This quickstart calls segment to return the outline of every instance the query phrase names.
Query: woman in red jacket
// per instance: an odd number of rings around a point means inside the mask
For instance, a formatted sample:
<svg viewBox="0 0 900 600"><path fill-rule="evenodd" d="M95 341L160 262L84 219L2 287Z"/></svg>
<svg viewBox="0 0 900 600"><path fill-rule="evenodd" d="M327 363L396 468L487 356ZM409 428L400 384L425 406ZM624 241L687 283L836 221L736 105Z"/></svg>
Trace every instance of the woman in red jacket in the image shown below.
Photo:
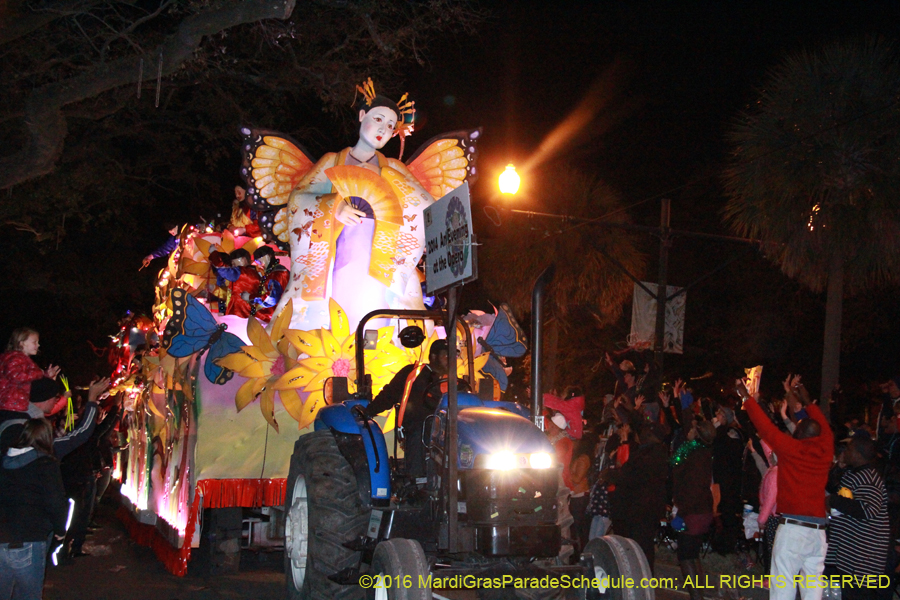
<svg viewBox="0 0 900 600"><path fill-rule="evenodd" d="M31 381L45 377L55 379L60 371L59 367L51 365L44 371L30 358L36 355L39 349L39 333L29 328L21 328L13 331L5 352L0 355L0 410L26 412L28 408Z"/></svg>

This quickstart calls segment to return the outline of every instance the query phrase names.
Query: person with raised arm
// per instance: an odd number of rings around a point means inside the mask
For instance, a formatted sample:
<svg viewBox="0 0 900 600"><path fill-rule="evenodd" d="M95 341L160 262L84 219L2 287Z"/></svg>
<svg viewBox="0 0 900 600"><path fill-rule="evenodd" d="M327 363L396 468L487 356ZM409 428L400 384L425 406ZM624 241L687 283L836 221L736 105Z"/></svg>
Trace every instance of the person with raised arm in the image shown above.
<svg viewBox="0 0 900 600"><path fill-rule="evenodd" d="M802 575L805 582L814 582L822 576L827 547L826 534L827 519L825 489L833 459L834 436L826 418L818 407L809 401L809 395L798 377L791 378L790 393L798 398L808 416L798 422L793 437L779 430L747 390L742 380L737 382L738 391L744 399L743 406L761 438L769 445L779 458L776 503L781 514L772 552L770 600L794 600L798 589L794 576ZM800 586L801 600L821 600L823 588L815 583Z"/></svg>

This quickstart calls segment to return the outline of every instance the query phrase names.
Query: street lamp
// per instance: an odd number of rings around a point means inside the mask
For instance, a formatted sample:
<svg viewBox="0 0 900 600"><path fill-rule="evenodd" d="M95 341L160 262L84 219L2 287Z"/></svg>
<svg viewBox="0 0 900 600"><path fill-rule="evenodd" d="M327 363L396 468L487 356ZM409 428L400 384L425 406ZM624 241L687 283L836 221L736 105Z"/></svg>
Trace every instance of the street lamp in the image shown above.
<svg viewBox="0 0 900 600"><path fill-rule="evenodd" d="M502 194L514 194L518 191L520 183L520 178L515 169L514 165L511 162L499 176L499 187Z"/></svg>

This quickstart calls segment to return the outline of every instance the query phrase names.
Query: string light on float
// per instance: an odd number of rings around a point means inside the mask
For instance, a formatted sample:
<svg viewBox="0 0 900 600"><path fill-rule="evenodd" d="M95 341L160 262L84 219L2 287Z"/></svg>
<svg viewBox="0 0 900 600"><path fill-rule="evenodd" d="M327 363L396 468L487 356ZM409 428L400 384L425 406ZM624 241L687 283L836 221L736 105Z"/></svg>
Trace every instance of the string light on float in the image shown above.
<svg viewBox="0 0 900 600"><path fill-rule="evenodd" d="M502 194L516 194L520 185L520 177L517 173L514 165L510 162L499 177L499 188Z"/></svg>

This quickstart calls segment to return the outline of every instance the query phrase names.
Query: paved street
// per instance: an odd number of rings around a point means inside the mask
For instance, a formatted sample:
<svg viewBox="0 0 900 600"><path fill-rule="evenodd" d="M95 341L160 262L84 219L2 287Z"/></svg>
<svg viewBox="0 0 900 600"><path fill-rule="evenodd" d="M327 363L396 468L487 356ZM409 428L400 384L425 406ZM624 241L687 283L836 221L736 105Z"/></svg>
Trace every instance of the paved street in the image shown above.
<svg viewBox="0 0 900 600"><path fill-rule="evenodd" d="M102 527L89 538L83 549L92 555L76 559L71 564L49 568L44 595L45 600L229 600L233 599L284 600L283 554L279 552L254 554L246 551L242 557L240 574L210 576L208 558L195 548L186 577L177 577L166 571L150 549L135 544L128 536L123 525L115 517L117 505L110 497L98 507L97 520ZM656 600L687 600L688 594L679 591L657 589ZM656 574L660 577L679 577L678 566L660 562ZM473 591L444 593L453 600L476 600L477 594ZM754 589L753 598L765 598L766 594Z"/></svg>
<svg viewBox="0 0 900 600"><path fill-rule="evenodd" d="M228 600L233 599L284 600L284 579L281 553L254 554L246 553L242 559L241 572L236 575L209 577L209 561L196 548L185 577L177 577L167 572L150 549L135 544L128 536L123 525L115 518L116 504L107 499L99 507L97 519L102 528L89 538L83 549L92 555L76 559L69 565L49 568L44 593L44 600Z"/></svg>

